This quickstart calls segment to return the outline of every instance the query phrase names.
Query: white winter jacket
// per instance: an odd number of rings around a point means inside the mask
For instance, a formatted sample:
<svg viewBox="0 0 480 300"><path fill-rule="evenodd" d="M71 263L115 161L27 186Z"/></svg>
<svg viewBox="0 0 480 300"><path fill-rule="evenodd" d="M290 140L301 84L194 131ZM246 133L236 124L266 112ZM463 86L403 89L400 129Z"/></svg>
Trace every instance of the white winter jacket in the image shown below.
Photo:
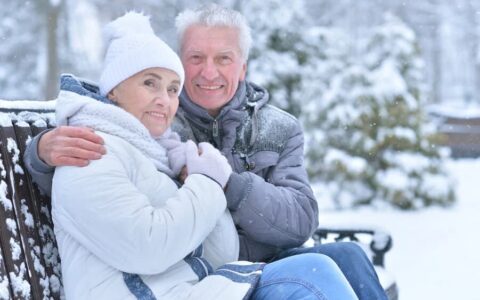
<svg viewBox="0 0 480 300"><path fill-rule="evenodd" d="M85 167L58 167L55 172L52 191L52 212L58 246L62 263L62 276L67 299L243 299L251 290L251 283L256 281L246 281L245 278L253 274L258 277L258 268L247 266L248 272L237 271L243 264L234 264L226 267L221 265L238 259L238 237L226 205L224 193L217 183L201 174L189 175L181 189L165 174L158 171L154 163L139 149L121 137L96 131L104 140L107 152L100 160L92 161ZM59 125L66 124L76 116L81 115L86 105L101 105L114 109L120 109L74 93L62 91L58 99L57 110ZM78 105L78 109L63 110L62 106ZM235 280L229 273L241 274L242 280ZM66 110L69 115L62 117Z"/></svg>

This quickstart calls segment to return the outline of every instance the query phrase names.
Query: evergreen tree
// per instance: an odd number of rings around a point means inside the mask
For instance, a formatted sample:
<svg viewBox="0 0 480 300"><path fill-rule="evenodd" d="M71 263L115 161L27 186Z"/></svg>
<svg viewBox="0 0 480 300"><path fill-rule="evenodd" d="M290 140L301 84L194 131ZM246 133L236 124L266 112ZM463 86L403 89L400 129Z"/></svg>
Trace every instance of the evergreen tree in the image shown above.
<svg viewBox="0 0 480 300"><path fill-rule="evenodd" d="M30 1L25 3L18 1L3 1L0 10L0 18L1 22L0 31L0 38L2 46L0 48L0 85L1 97L7 99L17 99L20 94L23 99L37 97L41 84L40 79L42 75L36 66L39 59L40 59L39 42L34 33L41 23L39 19L36 15L36 5Z"/></svg>
<svg viewBox="0 0 480 300"><path fill-rule="evenodd" d="M389 16L384 24L375 30L363 53L364 62L351 65L334 77L320 104L318 123L323 133L310 141L309 161L312 162L309 169L312 176L327 182L326 186L339 207L366 204L380 205L386 202L403 209L413 209L434 204L447 205L454 201L453 188L443 169L443 157L439 149L432 142L433 131L426 122L422 108L425 101L423 83L423 65L416 43L415 34L397 18Z"/></svg>
<svg viewBox="0 0 480 300"><path fill-rule="evenodd" d="M309 61L309 51L306 31L311 25L306 14L303 1L295 1L286 6L284 1L278 0L267 0L263 1L251 1L242 4L241 10L248 20L251 27L254 41L250 54L248 70L248 79L264 87L269 91L272 103L298 117L302 110L302 100L296 92L300 88L305 71Z"/></svg>
<svg viewBox="0 0 480 300"><path fill-rule="evenodd" d="M52 1L44 0L20 2L14 0L7 3L0 8L0 19L2 23L0 27L0 37L4 42L0 51L0 86L2 93L2 98L21 99L53 99L58 94L59 80L60 73L70 72L82 76L86 76L78 70L89 70L94 69L85 55L85 45L96 41L91 39L83 44L79 43L79 37L78 32L85 29L77 25L79 20L85 21L86 15L78 15L75 9L86 5L86 1L78 3L72 1L62 0Z"/></svg>

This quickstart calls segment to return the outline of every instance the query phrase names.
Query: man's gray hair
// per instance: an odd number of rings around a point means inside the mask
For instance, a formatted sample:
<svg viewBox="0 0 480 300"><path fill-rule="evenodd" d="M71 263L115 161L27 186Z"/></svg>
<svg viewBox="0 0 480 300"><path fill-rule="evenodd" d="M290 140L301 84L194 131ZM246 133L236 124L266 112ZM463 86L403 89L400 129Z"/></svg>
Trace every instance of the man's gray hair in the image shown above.
<svg viewBox="0 0 480 300"><path fill-rule="evenodd" d="M209 27L229 27L237 29L239 33L239 45L242 56L245 62L247 61L252 41L250 28L246 19L242 14L235 10L223 7L213 3L201 7L195 10L185 10L176 17L175 24L177 31L178 40L182 49L184 36L187 29L192 26L197 25Z"/></svg>

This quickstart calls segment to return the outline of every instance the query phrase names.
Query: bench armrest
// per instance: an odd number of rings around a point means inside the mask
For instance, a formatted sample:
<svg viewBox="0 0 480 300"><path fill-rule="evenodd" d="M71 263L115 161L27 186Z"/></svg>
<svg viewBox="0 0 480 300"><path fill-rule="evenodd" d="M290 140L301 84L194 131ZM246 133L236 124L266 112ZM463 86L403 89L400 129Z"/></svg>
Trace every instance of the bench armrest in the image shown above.
<svg viewBox="0 0 480 300"><path fill-rule="evenodd" d="M385 254L393 247L393 241L390 234L382 230L366 229L328 228L317 228L312 237L316 246L317 245L330 241L353 241L363 243L368 245L372 253L372 261L374 265L380 266L384 266L384 260Z"/></svg>

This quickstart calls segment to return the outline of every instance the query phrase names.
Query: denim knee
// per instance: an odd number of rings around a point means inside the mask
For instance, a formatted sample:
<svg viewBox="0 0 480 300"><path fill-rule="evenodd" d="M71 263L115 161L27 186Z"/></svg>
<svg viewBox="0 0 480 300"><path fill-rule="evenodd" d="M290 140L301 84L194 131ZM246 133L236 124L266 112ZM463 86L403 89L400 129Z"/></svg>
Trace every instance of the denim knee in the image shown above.
<svg viewBox="0 0 480 300"><path fill-rule="evenodd" d="M297 268L302 267L307 269L311 267L313 272L313 268L318 269L338 269L338 267L334 261L334 260L329 257L325 255L314 253L304 253L306 254L296 255L294 260L292 256L292 264L295 264Z"/></svg>
<svg viewBox="0 0 480 300"><path fill-rule="evenodd" d="M336 253L340 252L350 256L350 255L357 256L366 256L365 252L357 243L353 242L337 242L335 243L324 244L321 246L323 246L325 250L324 251Z"/></svg>
<svg viewBox="0 0 480 300"><path fill-rule="evenodd" d="M385 293L379 281L373 265L364 250L357 243L351 242L339 242L323 244L308 248L296 248L286 250L279 254L278 259L287 257L303 255L309 253L314 253L317 255L325 255L331 258L338 266L343 274L347 279L350 285L357 294L360 299L386 299Z"/></svg>
<svg viewBox="0 0 480 300"><path fill-rule="evenodd" d="M333 260L327 256L316 253L306 253L285 258L269 264L265 267L264 272L257 287L256 295L251 299L350 299L357 299L353 290L345 277L339 268ZM282 294L276 294L281 290Z"/></svg>
<svg viewBox="0 0 480 300"><path fill-rule="evenodd" d="M288 276L301 274L298 270L307 271L317 269L338 269L338 267L333 259L332 259L326 255L315 253L305 253L301 254L284 258L268 265L270 267L282 268L282 273Z"/></svg>
<svg viewBox="0 0 480 300"><path fill-rule="evenodd" d="M370 260L364 250L357 243L351 242L339 242L335 243L331 243L322 245L318 247L319 252L332 258L336 262L338 263L343 260L354 261L358 262L362 261L366 263L370 264Z"/></svg>

